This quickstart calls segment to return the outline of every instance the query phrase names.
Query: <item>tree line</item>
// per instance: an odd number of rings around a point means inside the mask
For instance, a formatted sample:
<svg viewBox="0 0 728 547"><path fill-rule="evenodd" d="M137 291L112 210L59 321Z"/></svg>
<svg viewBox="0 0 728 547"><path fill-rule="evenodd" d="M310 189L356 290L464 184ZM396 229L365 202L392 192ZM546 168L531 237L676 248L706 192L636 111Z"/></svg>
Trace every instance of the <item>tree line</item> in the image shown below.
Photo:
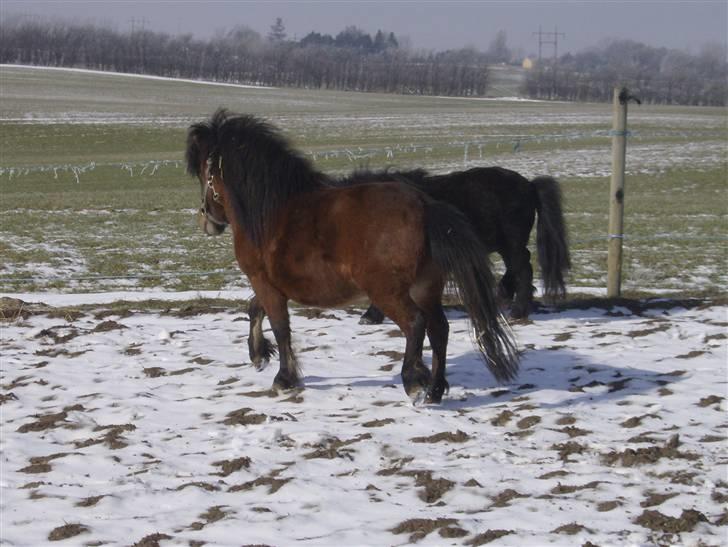
<svg viewBox="0 0 728 547"><path fill-rule="evenodd" d="M544 98L575 101L612 101L613 88L617 85L627 85L643 102L663 104L702 105L725 106L728 100L728 66L725 46L718 44L707 44L696 54L664 48L657 48L629 40L615 40L579 53L562 55L556 62L552 59L538 63L526 76L525 91L531 98Z"/></svg>
<svg viewBox="0 0 728 547"><path fill-rule="evenodd" d="M335 36L311 33L300 40L288 40L282 20L278 18L266 37L242 25L208 40L195 39L190 33L176 36L145 30L124 33L110 28L83 24L5 19L0 24L0 63L71 67L248 84L323 89L388 92L429 95L477 96L486 94L488 83L488 57L472 48L438 52L420 52L401 47L396 36L380 30L373 36L354 26L348 27Z"/></svg>

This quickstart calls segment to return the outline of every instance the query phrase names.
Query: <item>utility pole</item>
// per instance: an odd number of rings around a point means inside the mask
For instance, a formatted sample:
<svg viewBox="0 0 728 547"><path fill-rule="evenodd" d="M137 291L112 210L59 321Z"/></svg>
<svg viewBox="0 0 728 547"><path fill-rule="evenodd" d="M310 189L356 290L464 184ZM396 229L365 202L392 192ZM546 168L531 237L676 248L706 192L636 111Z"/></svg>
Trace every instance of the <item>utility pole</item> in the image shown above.
<svg viewBox="0 0 728 547"><path fill-rule="evenodd" d="M558 32L558 27L555 26L553 32L548 32L542 31L541 25L539 25L539 31L532 33L534 36L538 36L539 51L538 58L540 64L542 57L543 45L553 45L553 54L554 62L556 62L558 54L558 41L559 37L565 38L565 33Z"/></svg>
<svg viewBox="0 0 728 547"><path fill-rule="evenodd" d="M541 26L539 25L539 31L532 34L538 37L539 51L538 57L539 75L539 81L542 74L541 70L542 64L542 59L543 45L553 45L553 51L552 74L551 91L551 96L555 96L556 84L556 69L558 61L558 45L559 37L565 38L565 33L560 33L556 25L553 32L543 31ZM540 87L538 93L540 96Z"/></svg>

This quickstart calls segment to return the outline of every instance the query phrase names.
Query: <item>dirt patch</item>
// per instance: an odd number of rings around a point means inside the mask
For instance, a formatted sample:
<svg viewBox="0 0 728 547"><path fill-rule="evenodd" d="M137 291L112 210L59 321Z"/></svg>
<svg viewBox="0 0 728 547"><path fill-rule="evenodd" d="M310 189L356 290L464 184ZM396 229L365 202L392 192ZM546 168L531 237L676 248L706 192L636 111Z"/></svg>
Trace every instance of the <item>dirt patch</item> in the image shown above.
<svg viewBox="0 0 728 547"><path fill-rule="evenodd" d="M50 472L52 468L49 462L53 460L74 454L69 452L64 452L47 456L37 457L30 457L30 465L23 468L18 471L20 472L32 474L37 473L45 473Z"/></svg>
<svg viewBox="0 0 728 547"><path fill-rule="evenodd" d="M565 485L559 484L551 490L551 493L556 495L567 494L582 490L591 489L596 489L602 481L592 481L588 483L583 485Z"/></svg>
<svg viewBox="0 0 728 547"><path fill-rule="evenodd" d="M200 481L185 483L181 485L174 489L176 491L180 491L185 489L189 487L193 487L200 488L206 491L211 492L219 491L220 487L212 484Z"/></svg>
<svg viewBox="0 0 728 547"><path fill-rule="evenodd" d="M716 404L720 404L725 398L720 396L714 395L702 398L696 405L703 408Z"/></svg>
<svg viewBox="0 0 728 547"><path fill-rule="evenodd" d="M238 393L238 395L248 397L254 398L267 397L274 398L278 396L277 390L273 389L266 389L268 390L254 391Z"/></svg>
<svg viewBox="0 0 728 547"><path fill-rule="evenodd" d="M498 426L503 426L507 425L510 420L512 419L515 414L509 410L504 410L494 418L490 420L491 425Z"/></svg>
<svg viewBox="0 0 728 547"><path fill-rule="evenodd" d="M567 426L572 425L576 423L577 419L570 415L566 415L568 416L563 416L559 418L556 422L557 425Z"/></svg>
<svg viewBox="0 0 728 547"><path fill-rule="evenodd" d="M416 443L437 443L441 442L454 443L463 443L469 441L471 437L461 430L457 430L455 433L449 432L443 432L425 437L424 436L411 438L410 441Z"/></svg>
<svg viewBox="0 0 728 547"><path fill-rule="evenodd" d="M588 430L583 429L573 426L568 426L561 429L555 430L561 433L563 433L567 435L571 438L588 435L593 432Z"/></svg>
<svg viewBox="0 0 728 547"><path fill-rule="evenodd" d="M625 335L634 338L643 337L660 332L668 331L671 327L671 323L664 323L655 327L643 329L633 330L635 331L626 332Z"/></svg>
<svg viewBox="0 0 728 547"><path fill-rule="evenodd" d="M418 470L399 472L401 476L415 477L415 486L423 489L418 492L418 497L426 503L433 503L439 500L441 497L455 486L455 482L441 478L437 479L432 477L432 471Z"/></svg>
<svg viewBox="0 0 728 547"><path fill-rule="evenodd" d="M194 522L188 527L193 530L202 530L205 526L223 519L228 515L233 513L230 511L224 511L221 509L225 506L214 506L198 516L204 522Z"/></svg>
<svg viewBox="0 0 728 547"><path fill-rule="evenodd" d="M614 465L618 463L624 467L631 467L639 465L654 463L663 458L672 459L678 459L695 460L699 458L697 454L686 452L681 452L677 449L680 446L679 435L675 434L662 447L658 446L653 446L636 449L629 448L621 452L614 451L602 456L603 461L608 465Z"/></svg>
<svg viewBox="0 0 728 547"><path fill-rule="evenodd" d="M488 530L485 532L481 533L466 541L465 545L477 547L491 542L496 540L504 536L509 535L515 533L511 530L502 530L497 529L493 530Z"/></svg>
<svg viewBox="0 0 728 547"><path fill-rule="evenodd" d="M132 545L132 547L160 547L160 541L167 540L171 540L174 538L166 534L157 533L146 536L137 542Z"/></svg>
<svg viewBox="0 0 728 547"><path fill-rule="evenodd" d="M509 502L517 498L523 498L530 497L516 491L512 489L506 489L495 496L491 498L492 502L490 506L492 508L504 507L509 506Z"/></svg>
<svg viewBox="0 0 728 547"><path fill-rule="evenodd" d="M168 373L166 369L159 367L149 367L143 369L143 373L150 378L156 378L168 375Z"/></svg>
<svg viewBox="0 0 728 547"><path fill-rule="evenodd" d="M6 394L0 394L0 405L1 405L9 401L15 400L17 402L18 398L13 392L10 392Z"/></svg>
<svg viewBox="0 0 728 547"><path fill-rule="evenodd" d="M652 507L660 505L666 501L678 495L677 493L666 493L662 494L658 493L647 493L647 498L641 502L640 501L640 506L644 508L648 507Z"/></svg>
<svg viewBox="0 0 728 547"><path fill-rule="evenodd" d="M555 471L549 472L539 476L537 478L541 480L546 480L558 477L568 476L570 474L569 473L563 470L557 470Z"/></svg>
<svg viewBox="0 0 728 547"><path fill-rule="evenodd" d="M379 470L377 473L378 476L390 476L398 473L409 463L414 460L414 457L407 457L403 458L392 460L392 466L384 469Z"/></svg>
<svg viewBox="0 0 728 547"><path fill-rule="evenodd" d="M565 462L570 462L569 457L573 454L581 454L586 451L587 447L576 442L568 441L570 442L556 444L552 445L549 449L558 451L560 459Z"/></svg>
<svg viewBox="0 0 728 547"><path fill-rule="evenodd" d="M33 415L38 420L21 426L16 430L21 433L42 431L55 428L64 427L72 427L66 420L70 411L84 411L85 409L82 405L77 404L71 406L65 407L62 412L42 415Z"/></svg>
<svg viewBox="0 0 728 547"><path fill-rule="evenodd" d="M92 332L96 333L103 332L108 332L114 330L128 329L124 325L112 320L106 320L96 325L92 331Z"/></svg>
<svg viewBox="0 0 728 547"><path fill-rule="evenodd" d="M306 459L332 459L343 458L353 460L352 454L356 451L350 448L346 448L350 445L364 440L371 439L371 434L365 433L351 439L343 441L335 437L327 438L323 442L312 445L304 445L307 447L315 448L315 450L302 456Z"/></svg>
<svg viewBox="0 0 728 547"><path fill-rule="evenodd" d="M230 487L227 492L247 491L260 486L268 486L268 494L274 494L286 484L292 480L291 478L279 478L272 476L265 477L260 477L252 481Z"/></svg>
<svg viewBox="0 0 728 547"><path fill-rule="evenodd" d="M74 506L79 507L90 507L94 506L102 499L107 496L101 495L95 496L85 498L75 503Z"/></svg>
<svg viewBox="0 0 728 547"><path fill-rule="evenodd" d="M141 354L142 352L141 345L139 344L133 344L128 346L121 352L125 355L130 356L136 356Z"/></svg>
<svg viewBox="0 0 728 547"><path fill-rule="evenodd" d="M59 326L56 326L41 330L35 337L35 339L49 337L55 344L63 344L79 336L80 334L76 328L63 325ZM62 334L58 331L64 331L64 330L68 332L66 334Z"/></svg>
<svg viewBox="0 0 728 547"><path fill-rule="evenodd" d="M253 412L253 409L249 408L242 408L229 413L226 415L226 419L221 422L225 425L233 426L240 425L255 425L264 423L268 418L268 416L264 414L257 414Z"/></svg>
<svg viewBox="0 0 728 547"><path fill-rule="evenodd" d="M80 534L90 532L89 528L79 523L75 523L71 524L66 524L56 528L51 531L48 536L48 541L59 541L80 535Z"/></svg>
<svg viewBox="0 0 728 547"><path fill-rule="evenodd" d="M452 518L422 519L409 519L402 522L390 530L393 534L410 534L409 539L409 543L415 543L421 540L434 531L452 526L457 525L458 521Z"/></svg>
<svg viewBox="0 0 728 547"><path fill-rule="evenodd" d="M215 462L212 465L222 468L220 472L214 474L224 477L226 477L233 473L243 469L247 469L250 467L251 461L249 457L242 457L231 460L223 460Z"/></svg>
<svg viewBox="0 0 728 547"><path fill-rule="evenodd" d="M683 510L680 517L671 517L663 514L655 510L646 510L638 517L634 520L635 524L642 526L654 531L669 533L691 532L699 522L709 522L703 513L690 509L688 510Z"/></svg>
<svg viewBox="0 0 728 547"><path fill-rule="evenodd" d="M706 352L702 350L694 350L685 354L681 354L676 356L675 358L680 359L692 359L704 355Z"/></svg>
<svg viewBox="0 0 728 547"><path fill-rule="evenodd" d="M541 416L533 416L525 417L518 421L516 424L519 429L528 429L541 422Z"/></svg>
<svg viewBox="0 0 728 547"><path fill-rule="evenodd" d="M212 363L213 361L212 359L208 359L201 356L199 356L195 358L188 361L189 362L195 364L202 365L206 365Z"/></svg>
<svg viewBox="0 0 728 547"><path fill-rule="evenodd" d="M597 512L608 512L613 510L621 505L620 501L613 500L609 501L602 502L597 505Z"/></svg>
<svg viewBox="0 0 728 547"><path fill-rule="evenodd" d="M371 428L382 427L386 425L391 424L397 422L391 418L387 418L385 419L381 419L369 421L362 424L362 427Z"/></svg>
<svg viewBox="0 0 728 547"><path fill-rule="evenodd" d="M586 527L580 524L573 522L559 527L551 531L550 533L571 535L575 535L587 529Z"/></svg>
<svg viewBox="0 0 728 547"><path fill-rule="evenodd" d="M94 439L93 438L82 441L75 441L74 444L77 448L83 448L98 444L104 444L110 449L115 450L125 448L128 444L122 435L124 432L133 431L137 428L132 424L120 424L116 425L100 426L94 429L94 432L107 431L102 437Z"/></svg>

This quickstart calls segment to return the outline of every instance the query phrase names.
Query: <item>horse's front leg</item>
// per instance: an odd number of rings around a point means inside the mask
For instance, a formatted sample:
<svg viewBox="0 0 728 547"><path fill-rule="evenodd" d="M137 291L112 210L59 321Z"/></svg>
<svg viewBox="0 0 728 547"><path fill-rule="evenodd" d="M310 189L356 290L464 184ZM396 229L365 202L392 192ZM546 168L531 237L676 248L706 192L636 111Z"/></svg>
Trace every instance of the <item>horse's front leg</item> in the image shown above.
<svg viewBox="0 0 728 547"><path fill-rule="evenodd" d="M279 362L279 370L274 379L273 388L284 390L296 387L300 384L300 374L296 358L292 349L291 340L290 323L286 297L275 288L264 282L250 280L258 299L268 317L278 346Z"/></svg>
<svg viewBox="0 0 728 547"><path fill-rule="evenodd" d="M248 313L250 322L250 326L248 340L249 356L251 361L258 370L262 370L268 363L271 357L277 353L277 349L275 345L263 335L263 321L265 317L265 311L256 294L250 301L248 307Z"/></svg>

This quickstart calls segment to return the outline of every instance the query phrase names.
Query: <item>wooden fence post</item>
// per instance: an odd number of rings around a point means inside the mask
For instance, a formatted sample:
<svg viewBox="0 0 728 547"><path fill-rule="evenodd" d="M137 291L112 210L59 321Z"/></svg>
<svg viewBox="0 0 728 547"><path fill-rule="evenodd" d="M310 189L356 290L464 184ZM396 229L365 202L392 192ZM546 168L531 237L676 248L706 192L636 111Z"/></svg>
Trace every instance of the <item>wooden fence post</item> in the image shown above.
<svg viewBox="0 0 728 547"><path fill-rule="evenodd" d="M630 97L626 88L615 88L613 99L612 161L612 172L610 190L609 227L607 289L607 297L612 298L621 296L621 281L622 259L625 169L627 126L627 104Z"/></svg>

